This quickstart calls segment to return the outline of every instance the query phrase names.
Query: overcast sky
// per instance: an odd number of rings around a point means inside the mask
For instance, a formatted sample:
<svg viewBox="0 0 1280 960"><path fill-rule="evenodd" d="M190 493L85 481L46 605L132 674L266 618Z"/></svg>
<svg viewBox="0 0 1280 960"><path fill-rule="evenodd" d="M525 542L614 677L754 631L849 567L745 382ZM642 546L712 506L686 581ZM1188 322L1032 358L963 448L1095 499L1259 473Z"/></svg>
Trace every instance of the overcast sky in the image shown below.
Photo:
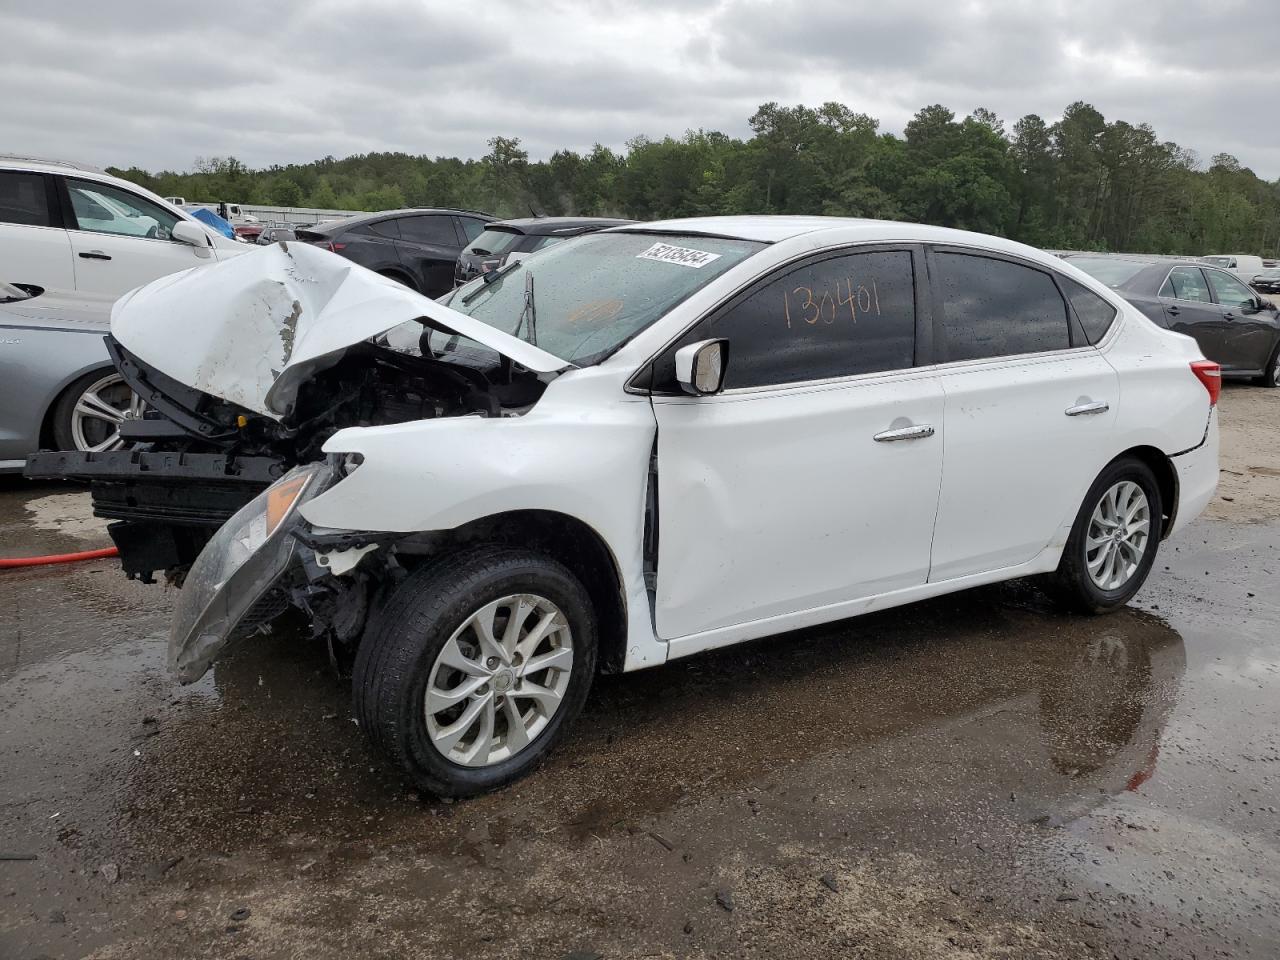
<svg viewBox="0 0 1280 960"><path fill-rule="evenodd" d="M882 130L898 132L919 107L940 101L962 116L979 105L993 110L1010 126L1020 115L1033 111L1052 121L1077 98L1093 103L1108 118L1151 123L1159 136L1195 150L1203 159L1227 151L1268 179L1280 178L1280 125L1274 112L1280 85L1280 9L1275 0L1151 0L1146 4L1072 0L1066 3L993 0L942 3L847 0L575 0L438 2L423 0L150 2L0 0L0 151L62 156L100 165L189 170L196 156L233 155L254 167L378 150L478 158L492 135L518 136L535 159L563 146L584 150L597 141L618 148L637 133L658 137L700 127L742 136L757 104L838 101L880 119Z"/></svg>

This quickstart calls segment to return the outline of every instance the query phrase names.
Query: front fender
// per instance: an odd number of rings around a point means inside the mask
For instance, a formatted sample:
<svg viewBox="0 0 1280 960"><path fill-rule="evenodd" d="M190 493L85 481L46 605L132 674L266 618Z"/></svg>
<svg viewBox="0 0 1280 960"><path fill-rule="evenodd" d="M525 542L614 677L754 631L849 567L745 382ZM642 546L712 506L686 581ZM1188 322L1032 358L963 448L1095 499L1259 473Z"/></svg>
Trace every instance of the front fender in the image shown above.
<svg viewBox="0 0 1280 960"><path fill-rule="evenodd" d="M515 511L542 510L574 516L599 533L618 561L629 612L626 669L663 662L666 648L653 634L643 576L643 530L648 464L657 428L648 399L628 396L603 402L557 404L554 385L526 416L498 418L458 417L366 428L349 428L336 433L324 446L325 453L360 454L363 461L347 477L300 509L304 518L315 527L376 532L407 533L450 530L476 520Z"/></svg>

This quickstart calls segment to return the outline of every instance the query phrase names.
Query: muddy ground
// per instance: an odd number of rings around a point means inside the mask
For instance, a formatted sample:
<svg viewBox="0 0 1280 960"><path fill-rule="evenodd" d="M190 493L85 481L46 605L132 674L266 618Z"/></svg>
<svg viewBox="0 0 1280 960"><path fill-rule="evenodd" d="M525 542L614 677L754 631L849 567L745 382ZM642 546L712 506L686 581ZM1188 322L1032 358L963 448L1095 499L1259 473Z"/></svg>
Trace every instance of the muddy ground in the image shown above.
<svg viewBox="0 0 1280 960"><path fill-rule="evenodd" d="M1280 949L1280 512L1279 392L1240 386L1224 391L1223 487L1208 514L1166 547L1133 608L1099 620L1059 615L1027 584L990 588L599 681L573 736L532 778L478 800L447 804L413 794L371 755L350 716L347 685L330 674L325 653L286 631L248 645L195 686L181 689L164 672L164 638L172 596L160 587L126 583L109 561L0 574L0 958L657 957L1275 957ZM82 548L105 540L81 493L0 480L0 554L19 555Z"/></svg>

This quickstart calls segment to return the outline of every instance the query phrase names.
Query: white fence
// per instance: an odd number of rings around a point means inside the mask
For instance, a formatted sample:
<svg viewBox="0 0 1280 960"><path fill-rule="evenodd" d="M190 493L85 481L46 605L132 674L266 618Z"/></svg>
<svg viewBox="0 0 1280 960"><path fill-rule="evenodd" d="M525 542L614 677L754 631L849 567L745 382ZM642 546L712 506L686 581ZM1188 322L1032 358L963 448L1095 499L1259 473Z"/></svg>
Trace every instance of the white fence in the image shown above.
<svg viewBox="0 0 1280 960"><path fill-rule="evenodd" d="M338 219L364 212L353 210L332 210L309 208L264 206L240 204L242 213L255 218L262 223L276 222L294 224L314 224L322 221Z"/></svg>

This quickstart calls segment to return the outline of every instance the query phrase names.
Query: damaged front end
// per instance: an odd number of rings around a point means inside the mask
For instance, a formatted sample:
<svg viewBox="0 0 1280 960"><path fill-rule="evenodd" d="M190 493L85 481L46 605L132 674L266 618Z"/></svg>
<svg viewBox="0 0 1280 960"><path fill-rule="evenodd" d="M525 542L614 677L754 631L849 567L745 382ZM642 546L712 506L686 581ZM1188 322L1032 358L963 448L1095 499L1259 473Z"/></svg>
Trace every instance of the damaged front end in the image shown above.
<svg viewBox="0 0 1280 960"><path fill-rule="evenodd" d="M346 531L316 532L300 517L299 508L342 478L343 466L337 460L295 468L248 503L215 532L191 566L176 602L169 643L169 665L183 684L198 681L229 646L262 630L293 606L308 614L317 636L325 636L332 651L355 640L363 629L370 602L394 560L388 553L375 577L353 571L364 557L398 535L363 535Z"/></svg>
<svg viewBox="0 0 1280 960"><path fill-rule="evenodd" d="M114 307L108 349L120 374L146 405L144 417L122 423L120 435L130 448L103 452L57 451L32 454L25 471L29 477L77 480L90 484L95 515L113 521L108 528L128 577L153 582L156 571L179 583L209 538L247 503L297 465L321 461L323 443L339 429L460 416L500 417L519 414L538 400L549 377L569 364L543 351L332 254L305 244L278 244L239 258L166 277L126 295ZM438 357L429 344L442 331L469 345Z"/></svg>

